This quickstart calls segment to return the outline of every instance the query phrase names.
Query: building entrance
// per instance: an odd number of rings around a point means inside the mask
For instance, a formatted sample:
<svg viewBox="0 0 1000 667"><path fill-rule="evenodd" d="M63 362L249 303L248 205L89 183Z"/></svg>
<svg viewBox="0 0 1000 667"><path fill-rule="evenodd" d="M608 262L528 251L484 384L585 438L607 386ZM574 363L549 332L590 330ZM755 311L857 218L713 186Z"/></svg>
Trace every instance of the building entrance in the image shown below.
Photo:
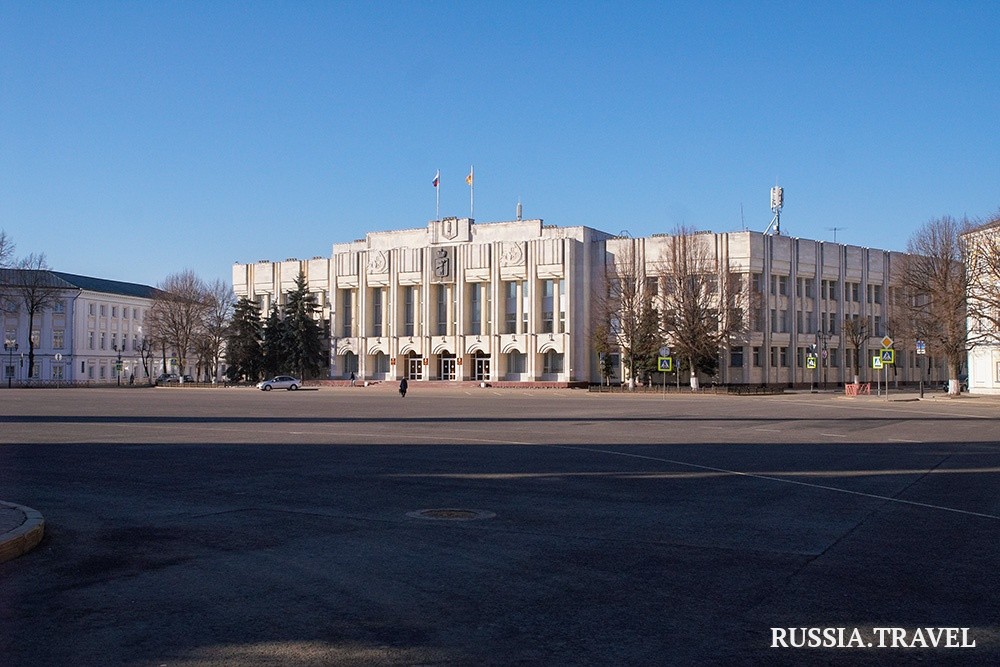
<svg viewBox="0 0 1000 667"><path fill-rule="evenodd" d="M475 363L475 369L474 380L479 381L485 381L490 379L490 357L477 357L474 359Z"/></svg>
<svg viewBox="0 0 1000 667"><path fill-rule="evenodd" d="M440 359L440 363L439 376L441 380L455 380L456 372L456 361L455 357L448 357L442 356Z"/></svg>
<svg viewBox="0 0 1000 667"><path fill-rule="evenodd" d="M421 380L423 373L422 359L420 357L412 356L407 359L408 367L408 379L415 380Z"/></svg>

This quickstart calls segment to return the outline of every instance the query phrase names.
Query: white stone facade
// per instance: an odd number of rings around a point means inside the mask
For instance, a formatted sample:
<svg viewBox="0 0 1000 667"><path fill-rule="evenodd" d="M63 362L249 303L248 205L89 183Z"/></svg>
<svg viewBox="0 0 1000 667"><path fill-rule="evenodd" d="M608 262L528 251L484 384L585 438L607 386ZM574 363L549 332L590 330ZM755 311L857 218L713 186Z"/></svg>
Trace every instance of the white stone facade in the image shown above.
<svg viewBox="0 0 1000 667"><path fill-rule="evenodd" d="M970 316L966 323L972 343L968 353L968 389L970 393L979 394L1000 395L1000 332L986 319L977 319ZM990 252L995 253L1000 245L1000 223L993 223L966 235L965 240L969 249L970 260L967 269L972 272L977 270L977 252ZM973 279L970 289L987 289L990 295L1000 293L1000 286L995 285L990 289L987 278L981 281ZM1000 315L994 315L994 319L1000 319ZM988 284L979 285L980 281Z"/></svg>
<svg viewBox="0 0 1000 667"><path fill-rule="evenodd" d="M466 217L432 221L424 228L367 234L363 240L334 244L330 258L233 265L233 286L236 294L256 300L265 316L271 304L293 288L296 276L302 271L331 328L330 375L333 379L394 380L403 377L418 380L454 381L601 382L600 364L591 339L596 316L593 294L600 285L606 263L626 252L643 259L647 275L653 275L666 240L661 234L646 238L622 238L588 227L552 227L535 220L478 224ZM868 359L886 333L900 253L745 231L707 235L718 262L725 263L759 289L755 322L744 344L722 352L718 377L705 379L737 384L834 385L852 380L849 343L841 337L843 316L867 317L872 336L862 350L861 382L876 381ZM917 382L922 370L912 341L896 340L897 362L887 375L890 382ZM944 365L932 355L927 380L940 379ZM805 359L813 344L822 361L816 370L807 369Z"/></svg>
<svg viewBox="0 0 1000 667"><path fill-rule="evenodd" d="M104 280L48 270L53 291L53 305L36 314L30 330L27 312L13 289L4 286L5 304L3 318L5 348L0 363L3 384L40 383L126 383L134 375L137 382L146 379L139 352L142 337L142 325L152 304L153 287L143 285ZM34 338L35 368L28 369L29 335ZM6 270L9 277L18 270ZM120 350L121 370L117 370Z"/></svg>

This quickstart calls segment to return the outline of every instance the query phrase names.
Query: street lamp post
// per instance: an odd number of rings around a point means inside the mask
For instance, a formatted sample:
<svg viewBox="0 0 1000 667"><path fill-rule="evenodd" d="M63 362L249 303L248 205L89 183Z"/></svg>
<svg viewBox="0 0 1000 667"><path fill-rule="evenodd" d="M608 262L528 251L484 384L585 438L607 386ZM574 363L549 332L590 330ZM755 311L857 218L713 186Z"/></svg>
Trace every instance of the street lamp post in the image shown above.
<svg viewBox="0 0 1000 667"><path fill-rule="evenodd" d="M827 389L828 350L827 343L831 335L825 331L821 330L816 333L817 342L822 342L822 355L823 383L823 391Z"/></svg>
<svg viewBox="0 0 1000 667"><path fill-rule="evenodd" d="M117 353L116 374L117 380L117 386L121 387L120 386L121 375L122 359L122 351L124 347L123 344L120 348L117 344L112 346L114 351Z"/></svg>
<svg viewBox="0 0 1000 667"><path fill-rule="evenodd" d="M6 340L4 344L4 349L9 353L8 374L8 388L11 388L13 376L13 360L12 362L13 353L18 350L18 344L12 340Z"/></svg>

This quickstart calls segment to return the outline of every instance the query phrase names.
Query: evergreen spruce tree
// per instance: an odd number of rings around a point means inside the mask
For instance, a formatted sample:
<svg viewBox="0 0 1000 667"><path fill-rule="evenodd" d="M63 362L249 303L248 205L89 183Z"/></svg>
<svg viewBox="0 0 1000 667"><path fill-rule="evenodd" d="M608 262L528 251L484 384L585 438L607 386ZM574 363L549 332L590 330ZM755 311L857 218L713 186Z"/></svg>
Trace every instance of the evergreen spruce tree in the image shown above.
<svg viewBox="0 0 1000 667"><path fill-rule="evenodd" d="M286 304L283 310L283 326L282 347L286 356L286 362L299 378L315 377L324 364L324 327L316 321L315 316L319 309L307 287L304 274L300 272L295 283L295 289L288 293Z"/></svg>
<svg viewBox="0 0 1000 667"><path fill-rule="evenodd" d="M257 381L262 375L262 336L263 330L257 305L245 297L241 297L235 306L226 342L226 353L228 366L227 376L230 381Z"/></svg>
<svg viewBox="0 0 1000 667"><path fill-rule="evenodd" d="M284 348L284 324L281 318L276 304L273 304L264 324L261 347L262 359L262 370L265 377L272 377L282 372L291 372L286 366L287 358Z"/></svg>

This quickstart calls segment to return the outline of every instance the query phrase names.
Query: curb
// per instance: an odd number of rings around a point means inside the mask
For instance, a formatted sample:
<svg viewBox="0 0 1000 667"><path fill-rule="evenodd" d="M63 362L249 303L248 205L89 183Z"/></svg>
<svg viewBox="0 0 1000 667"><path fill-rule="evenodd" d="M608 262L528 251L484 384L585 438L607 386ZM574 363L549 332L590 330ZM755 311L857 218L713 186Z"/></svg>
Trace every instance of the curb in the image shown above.
<svg viewBox="0 0 1000 667"><path fill-rule="evenodd" d="M0 563L16 558L32 550L41 540L44 534L44 517L37 511L27 507L0 501L0 509L13 510L18 511L25 516L25 520L18 526L12 530L0 536Z"/></svg>

